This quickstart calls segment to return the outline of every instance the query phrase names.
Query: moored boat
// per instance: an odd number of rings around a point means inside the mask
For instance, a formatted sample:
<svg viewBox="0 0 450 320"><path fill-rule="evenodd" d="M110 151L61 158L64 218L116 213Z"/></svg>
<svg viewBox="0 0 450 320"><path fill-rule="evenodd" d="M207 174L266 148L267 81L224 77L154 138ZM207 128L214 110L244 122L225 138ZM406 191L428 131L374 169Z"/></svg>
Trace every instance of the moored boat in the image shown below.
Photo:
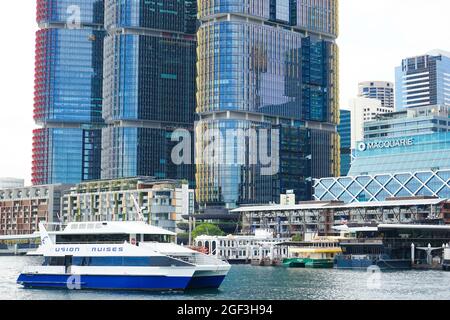
<svg viewBox="0 0 450 320"><path fill-rule="evenodd" d="M342 253L342 251L340 247L338 238L328 237L317 237L311 241L303 242L291 242L281 244L288 247L289 258L283 260L283 266L291 268L333 268L335 255Z"/></svg>
<svg viewBox="0 0 450 320"><path fill-rule="evenodd" d="M450 239L450 226L444 225L394 224L381 224L375 227L355 227L357 228L339 227L335 229L354 235L345 240L341 241L341 245L343 253L337 256L335 260L335 268L340 269L358 269L362 270L372 267L376 267L382 270L407 270L413 267L432 268L433 254L435 258L440 259L443 247Z"/></svg>

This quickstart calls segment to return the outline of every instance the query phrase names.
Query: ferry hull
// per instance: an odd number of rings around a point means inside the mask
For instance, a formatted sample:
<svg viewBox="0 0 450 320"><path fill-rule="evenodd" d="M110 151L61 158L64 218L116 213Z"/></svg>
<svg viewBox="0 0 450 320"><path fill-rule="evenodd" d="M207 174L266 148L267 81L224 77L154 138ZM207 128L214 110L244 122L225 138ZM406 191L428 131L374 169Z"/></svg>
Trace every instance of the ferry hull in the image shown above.
<svg viewBox="0 0 450 320"><path fill-rule="evenodd" d="M217 289L220 287L224 280L226 276L224 275L218 275L216 276L211 276L193 277L190 281L188 285L187 289Z"/></svg>
<svg viewBox="0 0 450 320"><path fill-rule="evenodd" d="M193 276L190 282L189 281L188 289L217 289L221 286L231 267L232 266L223 266L219 267L215 266L216 267L199 267ZM216 270L210 270L214 268Z"/></svg>
<svg viewBox="0 0 450 320"><path fill-rule="evenodd" d="M155 291L184 291L188 286L192 277L178 277L156 276L125 276L103 275L84 275L75 277L70 275L53 275L21 274L18 279L17 282L27 288L57 288L61 289L96 290L132 290Z"/></svg>

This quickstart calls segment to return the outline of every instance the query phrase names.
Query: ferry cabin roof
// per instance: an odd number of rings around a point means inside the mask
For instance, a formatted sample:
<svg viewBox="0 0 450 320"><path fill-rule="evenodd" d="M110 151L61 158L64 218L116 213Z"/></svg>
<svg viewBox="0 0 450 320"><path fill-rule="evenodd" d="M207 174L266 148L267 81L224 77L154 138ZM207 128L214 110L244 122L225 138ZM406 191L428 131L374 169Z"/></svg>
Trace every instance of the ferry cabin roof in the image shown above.
<svg viewBox="0 0 450 320"><path fill-rule="evenodd" d="M170 243L175 241L176 237L175 233L137 221L129 222L85 222L71 223L62 231L49 233L50 235L57 244L80 243L78 244L89 243L99 243L150 242Z"/></svg>

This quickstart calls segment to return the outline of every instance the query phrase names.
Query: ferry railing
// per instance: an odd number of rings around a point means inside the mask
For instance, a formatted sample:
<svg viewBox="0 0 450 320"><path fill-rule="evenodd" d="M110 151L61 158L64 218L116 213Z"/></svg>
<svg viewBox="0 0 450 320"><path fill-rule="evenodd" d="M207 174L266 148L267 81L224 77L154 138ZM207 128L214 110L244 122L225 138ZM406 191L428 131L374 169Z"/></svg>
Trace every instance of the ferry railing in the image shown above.
<svg viewBox="0 0 450 320"><path fill-rule="evenodd" d="M219 266L222 265L226 265L226 263L213 257L199 253L196 253L192 255L178 256L171 256L174 258L179 259L192 264L199 265L215 265Z"/></svg>
<svg viewBox="0 0 450 320"><path fill-rule="evenodd" d="M102 245L114 244L115 245L122 245L127 242L121 241L84 241L66 242L59 242L59 241L55 244L60 245L72 245L83 244Z"/></svg>

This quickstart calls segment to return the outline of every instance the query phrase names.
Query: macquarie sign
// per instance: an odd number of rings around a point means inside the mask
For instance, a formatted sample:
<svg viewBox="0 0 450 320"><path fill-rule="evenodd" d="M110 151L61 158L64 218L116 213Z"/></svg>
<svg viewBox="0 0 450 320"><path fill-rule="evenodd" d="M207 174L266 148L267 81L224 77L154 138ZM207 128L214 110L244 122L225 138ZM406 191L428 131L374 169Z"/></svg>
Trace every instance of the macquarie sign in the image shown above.
<svg viewBox="0 0 450 320"><path fill-rule="evenodd" d="M380 141L360 142L358 145L358 151L362 152L371 150L384 149L390 149L394 148L403 147L413 146L414 144L414 138L402 138L400 139L399 139Z"/></svg>

